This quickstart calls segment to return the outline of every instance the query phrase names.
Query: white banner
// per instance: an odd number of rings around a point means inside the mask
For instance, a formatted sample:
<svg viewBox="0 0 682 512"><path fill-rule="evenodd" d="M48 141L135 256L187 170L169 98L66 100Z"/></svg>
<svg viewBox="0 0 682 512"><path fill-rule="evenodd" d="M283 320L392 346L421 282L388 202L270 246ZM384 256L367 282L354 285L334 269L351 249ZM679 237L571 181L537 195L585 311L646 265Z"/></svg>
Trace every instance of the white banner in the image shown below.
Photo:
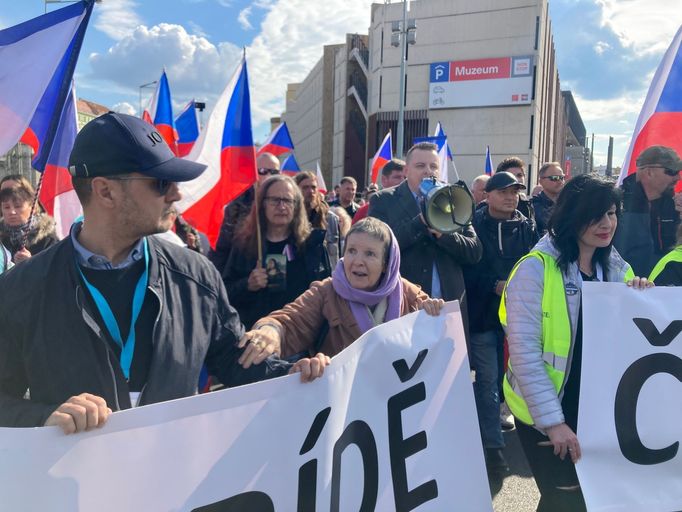
<svg viewBox="0 0 682 512"><path fill-rule="evenodd" d="M583 290L583 354L578 436L583 452L583 458L576 466L589 512L670 512L682 510L682 454L679 449L682 438L682 340L679 335L682 330L682 288L658 288L640 291L615 283L585 283Z"/></svg>
<svg viewBox="0 0 682 512"><path fill-rule="evenodd" d="M15 511L260 511L399 511L492 510L477 421L459 307L452 302L438 318L418 312L375 328L335 358L322 379L303 385L295 375L238 388L115 413L101 430L66 437L56 428L0 429L0 509Z"/></svg>

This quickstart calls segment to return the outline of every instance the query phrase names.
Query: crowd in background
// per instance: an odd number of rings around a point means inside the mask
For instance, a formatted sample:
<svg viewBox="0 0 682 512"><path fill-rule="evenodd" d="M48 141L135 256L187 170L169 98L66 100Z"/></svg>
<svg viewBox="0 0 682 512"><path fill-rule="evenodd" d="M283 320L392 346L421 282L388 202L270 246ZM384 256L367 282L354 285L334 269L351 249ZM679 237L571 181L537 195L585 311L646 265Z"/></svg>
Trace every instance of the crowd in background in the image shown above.
<svg viewBox="0 0 682 512"><path fill-rule="evenodd" d="M223 225L215 248L171 206L179 195L175 182L191 179L202 170L188 167L186 175L170 177L140 167L73 177L85 214L65 240L58 242L53 221L34 200L35 191L25 179L12 175L0 181L0 272L5 272L0 286L21 285L44 269L63 273L75 267L64 289L84 284L82 312L96 311L85 320L94 332L105 331L108 368L117 375L113 391L99 381L100 367L78 381L59 384L65 393L46 391L49 381L36 383L21 350L46 334L36 331L15 340L17 325L9 309L0 310L0 424L4 426L60 425L66 431L78 431L102 424L110 411L191 394L201 368L223 384L234 385L297 370L311 379L321 374L329 359L374 326L420 309L437 316L445 300L459 300L463 314L481 436L489 473L507 471L502 430L516 427L542 496L538 510L584 510L574 464L581 457L577 422L582 344L581 284L585 281L623 281L635 288L682 284L682 248L679 229L682 199L674 194L682 162L672 149L653 145L637 156L637 171L619 187L602 176L582 175L569 180L559 162L544 162L529 198L525 162L514 156L502 160L494 174L477 176L470 185L473 213L469 224L448 232L433 226L425 216L422 180L439 174L440 159L435 144L418 143L407 152L405 160L393 159L382 168L380 187L372 183L359 195L356 180L346 175L326 197L319 190L315 172L301 171L292 178L281 173L279 158L265 152L258 157L258 182L225 207ZM77 170L80 163L79 145L117 143L97 136L96 127L79 133L72 159ZM151 341L167 332L187 335L161 354ZM125 250L121 258L97 232L97 225ZM160 203L158 213L142 207L144 193ZM53 326L59 323L41 309L32 319ZM50 284L34 284L46 300L53 296ZM546 311L562 307L562 321L547 319ZM62 306L64 316L82 322L74 307ZM173 370L161 378L158 357ZM118 366L127 356L129 366L120 380ZM143 188L144 180L155 181L155 193ZM132 130L150 130L127 118ZM144 217L154 218L153 226L140 226ZM128 387L131 394L121 399L120 387ZM146 296L140 283L147 283L152 297ZM107 260L108 266L96 266L97 257ZM93 336L86 328L73 336ZM129 329L112 329L111 320ZM25 299L30 310L38 299ZM190 368L174 374L182 363ZM193 345L203 334L207 342ZM43 360L39 369L49 372ZM175 377L174 385L161 389Z"/></svg>

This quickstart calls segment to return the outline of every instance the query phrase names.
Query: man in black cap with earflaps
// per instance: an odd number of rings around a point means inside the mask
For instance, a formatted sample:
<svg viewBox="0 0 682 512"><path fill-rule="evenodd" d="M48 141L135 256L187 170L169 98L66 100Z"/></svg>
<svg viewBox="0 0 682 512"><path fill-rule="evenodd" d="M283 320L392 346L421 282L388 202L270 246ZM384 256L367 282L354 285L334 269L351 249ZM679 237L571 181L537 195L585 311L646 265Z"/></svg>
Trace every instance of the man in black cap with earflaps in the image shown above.
<svg viewBox="0 0 682 512"><path fill-rule="evenodd" d="M0 302L0 426L25 427L57 425L67 433L89 430L103 425L111 411L194 395L203 363L226 385L235 385L301 370L304 381L319 376L329 359L321 355L291 365L273 357L245 371L239 364L243 327L229 301L220 274L204 257L149 235L166 231L170 226L168 212L181 197L177 183L194 179L202 173L206 166L175 157L154 127L138 118L110 112L88 123L77 135L69 163L74 188L83 206L84 221L74 224L68 237L0 278L0 289L16 291L13 299ZM30 399L23 398L29 389Z"/></svg>
<svg viewBox="0 0 682 512"><path fill-rule="evenodd" d="M650 146L639 154L636 160L637 172L624 179L622 184L623 196L623 204L622 215L614 239L614 245L623 258L632 266L635 275L648 276L658 260L676 245L676 234L680 221L680 211L675 202L674 188L680 178L679 173L682 169L682 161L674 149L664 146Z"/></svg>

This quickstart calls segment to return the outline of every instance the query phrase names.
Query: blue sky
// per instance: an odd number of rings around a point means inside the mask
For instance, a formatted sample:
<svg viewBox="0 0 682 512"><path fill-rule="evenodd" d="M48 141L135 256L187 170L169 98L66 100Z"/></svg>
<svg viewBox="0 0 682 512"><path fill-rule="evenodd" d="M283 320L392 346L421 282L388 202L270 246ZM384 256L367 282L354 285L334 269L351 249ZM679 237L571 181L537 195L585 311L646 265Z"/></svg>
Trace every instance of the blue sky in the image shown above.
<svg viewBox="0 0 682 512"><path fill-rule="evenodd" d="M308 0L105 0L96 7L80 58L76 76L79 96L131 113L139 111L139 85L157 79L164 64L167 69L174 100L178 109L191 98L212 100L222 91L244 45L249 55L255 137L262 140L269 130L268 118L282 113L286 83L301 81L321 56L322 45L340 42L346 32L366 32L369 23L371 0L340 0L316 2ZM615 137L614 165L620 165L652 76L661 57L682 21L679 0L554 0L549 3L562 90L571 88L589 133L595 132L595 164L605 163L608 135ZM0 29L44 13L43 0L0 0ZM145 89L143 95L143 105L153 90ZM49 10L60 7L54 3Z"/></svg>

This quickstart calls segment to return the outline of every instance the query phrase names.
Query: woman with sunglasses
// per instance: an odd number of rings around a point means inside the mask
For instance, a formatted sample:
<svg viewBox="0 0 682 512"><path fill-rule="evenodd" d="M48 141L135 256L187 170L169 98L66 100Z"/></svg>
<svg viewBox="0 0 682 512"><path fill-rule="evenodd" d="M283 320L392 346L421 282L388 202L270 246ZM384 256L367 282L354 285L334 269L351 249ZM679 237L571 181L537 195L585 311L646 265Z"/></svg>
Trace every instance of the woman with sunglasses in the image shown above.
<svg viewBox="0 0 682 512"><path fill-rule="evenodd" d="M531 252L517 263L511 273L504 291L499 313L508 340L509 364L503 383L505 399L516 419L517 433L541 494L537 511L576 512L586 509L574 466L581 454L577 421L583 344L591 340L582 338L581 288L584 281L626 282L631 287L644 288L652 285L647 279L635 277L629 264L624 261L613 247L612 242L620 214L620 195L613 183L595 175L581 175L569 181L560 194L550 220L548 235L541 239Z"/></svg>
<svg viewBox="0 0 682 512"><path fill-rule="evenodd" d="M332 274L325 245L325 230L311 229L300 190L291 177L273 174L258 187L250 215L236 230L232 248L223 274L223 278L232 304L237 310L242 321L248 330L255 321L290 302L307 289L313 281L323 279ZM269 281L265 263L272 259L279 264L284 275ZM263 259L259 261L257 222L260 223L262 254Z"/></svg>
<svg viewBox="0 0 682 512"><path fill-rule="evenodd" d="M537 229L539 236L543 236L547 231L547 226L552 210L565 183L565 176L563 170L558 162L547 162L541 166L538 172L539 185L542 187L542 191L537 195L531 198L531 203L534 210Z"/></svg>

